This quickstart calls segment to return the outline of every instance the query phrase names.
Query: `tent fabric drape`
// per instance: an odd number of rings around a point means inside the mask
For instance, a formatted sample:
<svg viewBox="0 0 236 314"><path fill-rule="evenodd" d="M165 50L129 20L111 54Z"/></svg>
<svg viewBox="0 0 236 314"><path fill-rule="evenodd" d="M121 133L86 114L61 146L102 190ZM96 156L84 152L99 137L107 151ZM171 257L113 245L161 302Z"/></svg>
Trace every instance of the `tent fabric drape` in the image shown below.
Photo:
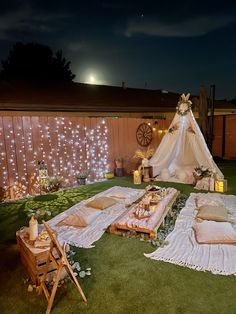
<svg viewBox="0 0 236 314"><path fill-rule="evenodd" d="M215 173L217 177L222 178L224 177L222 173L214 161L212 156L207 146L203 136L191 110L189 110L186 114L182 115L177 112L170 126L168 131L163 138L159 146L153 156L148 163L153 167L153 173L154 177L160 174L163 169L168 169L170 176L174 176L177 169L193 171L195 167L202 166L207 168Z"/></svg>

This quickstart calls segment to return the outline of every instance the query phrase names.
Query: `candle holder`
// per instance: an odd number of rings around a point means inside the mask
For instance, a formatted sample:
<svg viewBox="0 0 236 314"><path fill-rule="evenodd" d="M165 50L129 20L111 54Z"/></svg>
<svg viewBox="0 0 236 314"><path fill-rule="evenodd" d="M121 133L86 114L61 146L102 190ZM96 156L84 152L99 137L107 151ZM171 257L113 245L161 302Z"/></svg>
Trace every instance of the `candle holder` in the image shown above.
<svg viewBox="0 0 236 314"><path fill-rule="evenodd" d="M141 175L139 171L137 170L135 170L133 174L133 183L136 184L141 184Z"/></svg>
<svg viewBox="0 0 236 314"><path fill-rule="evenodd" d="M223 179L216 179L215 182L215 190L216 192L220 192L223 193L227 191L227 180Z"/></svg>

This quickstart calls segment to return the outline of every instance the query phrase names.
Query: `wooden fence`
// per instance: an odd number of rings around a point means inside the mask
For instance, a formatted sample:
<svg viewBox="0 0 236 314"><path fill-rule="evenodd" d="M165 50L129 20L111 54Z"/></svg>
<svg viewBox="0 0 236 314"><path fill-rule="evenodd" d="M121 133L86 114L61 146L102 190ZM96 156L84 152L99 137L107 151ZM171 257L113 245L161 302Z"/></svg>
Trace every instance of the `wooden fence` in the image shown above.
<svg viewBox="0 0 236 314"><path fill-rule="evenodd" d="M230 115L226 116L215 116L214 123L214 134L213 151L213 155L231 159L232 158L236 158L236 115Z"/></svg>
<svg viewBox="0 0 236 314"><path fill-rule="evenodd" d="M137 160L132 159L135 150L139 148L136 139L136 128L145 120L132 118L104 118L61 117L49 116L0 116L0 145L1 149L0 164L1 173L0 180L0 186L4 187L8 192L8 198L16 198L25 196L29 194L35 194L40 191L39 187L41 182L39 176L39 161L43 161L47 166L49 176L61 176L68 186L76 184L75 174L86 170L90 171L88 180L92 181L103 178L104 171L109 168L114 169L114 160L116 156L121 155L126 156L125 168L128 173L137 166ZM163 119L158 122L158 130L154 132L152 144L153 149L157 147L169 123Z"/></svg>
<svg viewBox="0 0 236 314"><path fill-rule="evenodd" d="M125 169L127 174L136 169L140 161L132 158L137 149L146 149L139 146L136 139L136 129L143 122L148 122L147 120L132 118L88 118L68 116L61 117L20 115L14 116L0 116L0 186L7 190L7 198L16 198L39 193L40 189L39 167L38 162L43 160L47 167L49 176L61 176L68 186L76 185L75 174L89 169L89 180L91 181L103 178L104 171L109 168L114 169L114 158L119 155L126 156ZM215 139L213 145L213 154L230 158L236 157L236 116L215 117L214 126ZM169 126L171 121L167 120L154 120L158 123L151 125L157 129L153 131L153 139L149 147L156 149Z"/></svg>

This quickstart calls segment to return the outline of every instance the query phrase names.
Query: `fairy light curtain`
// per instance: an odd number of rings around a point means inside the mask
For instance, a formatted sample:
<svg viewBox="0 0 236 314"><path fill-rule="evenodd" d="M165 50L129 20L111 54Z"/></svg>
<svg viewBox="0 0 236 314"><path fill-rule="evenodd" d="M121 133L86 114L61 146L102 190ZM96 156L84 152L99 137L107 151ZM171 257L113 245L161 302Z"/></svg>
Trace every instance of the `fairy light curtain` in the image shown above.
<svg viewBox="0 0 236 314"><path fill-rule="evenodd" d="M8 194L8 198L17 198L37 193L37 182L39 178L38 167L38 161L43 161L47 166L49 176L53 176L60 175L68 185L73 185L76 181L75 174L87 170L89 171L88 181L94 181L102 178L107 165L108 155L108 128L104 119L67 117L48 117L42 116L38 117L34 116L30 117L28 116L18 117L2 116L0 119L0 168L1 172L0 181L0 186L7 190Z"/></svg>

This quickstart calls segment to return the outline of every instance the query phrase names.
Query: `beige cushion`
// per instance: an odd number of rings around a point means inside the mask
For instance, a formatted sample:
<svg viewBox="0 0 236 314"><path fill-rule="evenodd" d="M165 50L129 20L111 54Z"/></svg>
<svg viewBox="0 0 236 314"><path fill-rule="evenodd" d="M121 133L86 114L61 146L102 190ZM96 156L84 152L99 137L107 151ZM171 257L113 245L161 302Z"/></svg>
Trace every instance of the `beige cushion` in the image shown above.
<svg viewBox="0 0 236 314"><path fill-rule="evenodd" d="M236 244L236 232L230 223L226 222L222 222L208 221L205 220L200 223L196 223L193 225L193 229L195 233L196 241L200 244Z"/></svg>
<svg viewBox="0 0 236 314"><path fill-rule="evenodd" d="M82 228L87 226L87 223L84 218L83 215L75 214L71 214L58 223L58 225L64 225L76 227Z"/></svg>
<svg viewBox="0 0 236 314"><path fill-rule="evenodd" d="M227 209L224 206L204 205L198 208L197 207L198 212L196 216L196 218L199 218L205 220L211 220L220 222L227 221L228 217L228 213Z"/></svg>
<svg viewBox="0 0 236 314"><path fill-rule="evenodd" d="M116 193L108 195L108 197L120 200L122 200L126 199L126 196L122 193Z"/></svg>
<svg viewBox="0 0 236 314"><path fill-rule="evenodd" d="M166 168L162 169L162 170L160 174L162 180L165 181L169 179L170 177L170 173L168 169Z"/></svg>
<svg viewBox="0 0 236 314"><path fill-rule="evenodd" d="M95 208L101 210L105 209L115 204L116 204L116 200L112 199L114 198L106 197L98 197L91 201L86 204L87 207L90 207Z"/></svg>

